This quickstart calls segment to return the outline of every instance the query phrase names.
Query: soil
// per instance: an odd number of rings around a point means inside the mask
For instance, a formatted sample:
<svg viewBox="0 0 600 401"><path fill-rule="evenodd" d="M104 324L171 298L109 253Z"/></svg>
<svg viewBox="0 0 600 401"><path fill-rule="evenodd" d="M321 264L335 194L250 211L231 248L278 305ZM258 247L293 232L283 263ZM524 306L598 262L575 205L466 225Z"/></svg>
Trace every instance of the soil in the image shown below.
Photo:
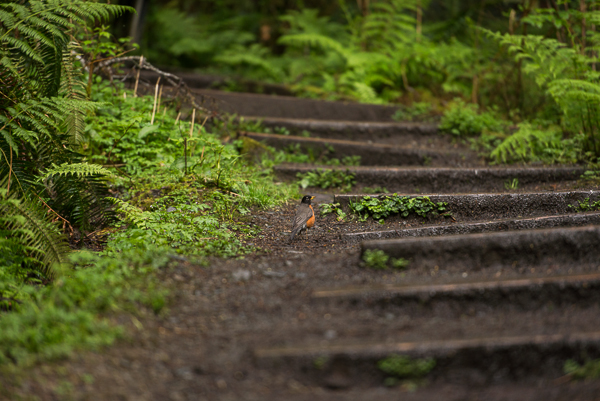
<svg viewBox="0 0 600 401"><path fill-rule="evenodd" d="M158 317L143 309L135 320L124 314L113 319L127 328L127 337L112 347L94 352L82 352L65 361L41 364L17 375L0 377L1 394L12 394L14 399L67 400L359 400L381 399L432 400L600 400L600 380L578 381L563 372L564 362L570 358L582 362L600 357L600 280L594 239L586 239L586 260L537 263L507 264L461 264L459 259L447 267L442 255L435 265L424 263L403 269L373 270L360 263L361 244L345 235L350 233L415 228L441 224L439 219L391 219L383 225L373 221L337 220L333 214L318 217L316 226L289 242L290 223L298 200L271 211L256 211L246 224L258 226L263 232L247 242L261 250L239 259L214 259L205 267L181 259L161 273L164 284L173 290L168 311ZM268 96L219 94L222 101L244 105L248 114L287 118L316 113L324 119L340 112L339 120L389 121L389 109ZM400 352L415 358L435 358L436 366L425 378L407 377L394 386L385 386L387 375L377 368L378 360ZM574 190L579 171L554 183L531 175L531 185L512 192ZM443 225L495 220L503 216L502 205L509 207L511 202L494 200L494 208L482 210L475 219L462 210L454 220L442 220ZM448 193L463 190L455 177L447 177L436 186L434 169L420 177L422 192L430 186ZM333 192L316 194L316 205L334 200ZM355 289L352 296L323 296L350 288ZM373 178L365 173L360 188L373 185ZM461 236L466 248L477 250L477 243ZM472 192L484 192L487 183L480 179ZM388 143L394 132L386 130L379 143ZM513 252L526 257L530 248L522 246ZM547 215L552 207L544 206L538 215ZM399 180L388 168L390 182ZM443 245L452 237L438 237ZM371 135L363 124L358 131ZM549 168L544 174L554 174L559 170ZM488 241L494 235L477 234ZM586 184L588 189L598 189L598 185ZM480 162L474 154L471 166ZM499 193L506 177L501 177ZM564 204L557 214L565 214ZM419 256L427 259L427 250Z"/></svg>
<svg viewBox="0 0 600 401"><path fill-rule="evenodd" d="M157 318L148 312L140 318L141 330L122 317L116 319L128 327L128 339L100 352L86 352L60 363L37 366L19 381L9 381L12 391L22 396L35 395L41 400L65 400L65 383L69 381L68 399L87 400L240 400L369 399L373 397L425 400L430 398L457 399L519 399L592 399L600 392L600 383L570 383L547 385L562 376L561 365L532 351L521 364L522 368L537 366L538 373L528 371L523 381L503 369L490 371L483 366L469 368L453 367L451 359L438 359L438 372L420 384L421 390L411 393L412 383L389 389L382 385L385 376L372 366L379 356L368 362L345 363L334 358L324 373L306 368L315 358L303 363L257 360L253 350L278 345L309 345L343 339L342 345L368 336L370 342L405 341L445 339L461 333L468 338L485 335L540 334L540 328L549 333L567 333L574 330L589 330L600 311L594 301L576 308L570 304L545 307L542 315L535 309L513 305L495 306L485 302L443 300L425 307L418 301L377 307L370 303L357 309L355 304L346 302L315 302L310 296L316 288L334 288L343 285L412 284L429 283L430 271L420 269L384 272L367 269L359 265L359 245L339 239L343 233L381 227L373 221L362 223L337 222L332 214L319 219L316 226L289 244L287 238L295 205L291 204L276 210L256 213L249 223L264 229L252 242L264 251L238 260L212 260L210 266L203 267L184 262L164 272L164 281L172 288L174 296L166 315ZM469 274L469 281L497 277L498 270L483 270ZM505 276L522 276L522 271L506 271ZM597 349L587 347L587 355L600 355ZM505 354L494 354L500 362L510 357ZM463 357L472 360L478 358L465 351ZM440 282L451 280L440 271ZM328 201L329 195L320 195L317 200ZM551 268L544 274L554 274Z"/></svg>

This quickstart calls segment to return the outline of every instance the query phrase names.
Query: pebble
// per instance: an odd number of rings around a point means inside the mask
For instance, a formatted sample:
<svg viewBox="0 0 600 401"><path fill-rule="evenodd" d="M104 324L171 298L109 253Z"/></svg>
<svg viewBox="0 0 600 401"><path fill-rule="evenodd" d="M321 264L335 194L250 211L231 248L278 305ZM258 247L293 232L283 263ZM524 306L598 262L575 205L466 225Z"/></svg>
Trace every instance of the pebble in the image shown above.
<svg viewBox="0 0 600 401"><path fill-rule="evenodd" d="M165 211L170 212L175 212L177 209L174 207L170 207Z"/></svg>
<svg viewBox="0 0 600 401"><path fill-rule="evenodd" d="M264 271L263 274L264 276L269 277L281 278L285 276L287 274L284 272L268 271Z"/></svg>
<svg viewBox="0 0 600 401"><path fill-rule="evenodd" d="M251 277L251 273L249 270L241 269L232 273L233 282L234 281L238 282L241 281L249 281Z"/></svg>

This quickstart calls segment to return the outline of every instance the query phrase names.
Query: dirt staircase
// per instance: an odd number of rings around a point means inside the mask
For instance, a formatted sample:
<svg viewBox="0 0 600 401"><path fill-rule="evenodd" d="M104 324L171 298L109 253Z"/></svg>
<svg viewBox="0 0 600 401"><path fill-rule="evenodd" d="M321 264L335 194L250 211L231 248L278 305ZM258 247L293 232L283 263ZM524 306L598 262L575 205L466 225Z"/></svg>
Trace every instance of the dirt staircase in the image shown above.
<svg viewBox="0 0 600 401"><path fill-rule="evenodd" d="M366 230L358 225L336 235L355 259L346 273L324 279L322 285L307 285L302 292L301 313L324 317L319 323L271 327L269 337L248 341L257 367L266 371L282 371L301 383L331 390L324 399L357 399L368 394L397 394L383 385L394 375L378 369L378 361L393 355L435 359L435 366L425 379L409 376L397 378L399 383L410 383L420 389L406 399L461 398L466 393L447 390L475 386L478 396L493 400L496 389L509 399L559 399L598 394L598 382L576 382L562 370L569 358L581 362L600 357L600 227L600 212L577 212L578 202L600 200L600 191L574 189L585 168L578 166L488 166L468 148L438 133L435 125L391 122L387 107L351 105L323 102L319 113L299 119L299 99L270 98L278 104L275 115L247 113L272 128L283 127L293 135L250 133L242 134L280 149L295 145L306 151L334 150L334 157L361 155L361 167L298 165L281 165L275 169L282 180L294 180L297 174L317 169L343 169L354 173L357 181L356 194L335 194L334 201L346 207L349 201L362 197L361 188L379 186L404 195L429 195L433 202L447 202L452 218L422 221L393 217L378 228L371 224ZM369 278L352 276L360 260L351 246L360 246L360 251L380 249L392 257L409 259L410 263L403 273L385 271L363 273ZM313 254L310 258L315 269L344 257ZM507 182L517 179L519 188L508 189ZM342 120L345 112L354 117ZM236 96L226 95L223 102Z"/></svg>

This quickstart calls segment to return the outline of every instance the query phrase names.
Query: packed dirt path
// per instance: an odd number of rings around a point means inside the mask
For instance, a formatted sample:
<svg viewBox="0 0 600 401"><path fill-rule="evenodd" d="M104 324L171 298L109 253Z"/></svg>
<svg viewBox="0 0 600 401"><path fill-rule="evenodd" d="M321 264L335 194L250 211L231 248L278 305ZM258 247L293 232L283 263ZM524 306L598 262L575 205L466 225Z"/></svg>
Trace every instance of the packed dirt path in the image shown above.
<svg viewBox="0 0 600 401"><path fill-rule="evenodd" d="M102 352L85 352L61 363L40 366L12 383L14 393L46 400L390 400L600 400L600 380L580 380L563 370L567 359L581 364L600 357L600 213L572 207L600 199L598 188L578 182L583 166L490 167L468 148L437 133L436 126L400 123L389 120L390 108L210 91L211 95L240 115L263 116L266 123L288 128L292 136L241 133L281 149L294 141L304 148L334 147L336 157L359 155L369 163L350 169L357 174L357 194L338 194L309 187L318 214L320 204L337 202L348 212L348 201L358 199L361 188L379 186L413 196L428 194L435 202L447 202L450 216L391 218L382 223L353 219L337 220L334 215L318 216L316 226L290 243L288 237L297 200L274 210L257 212L247 223L263 230L251 243L264 251L235 260L212 260L207 268L182 260L164 272L164 282L173 288L174 297L165 316L145 315L134 321L125 320L129 338ZM360 260L365 250L378 250L410 262L405 269L369 270ZM280 179L294 179L297 172L317 168L309 165L278 166ZM396 357L396 370L382 369L381 360ZM309 139L293 135L304 130L312 132ZM307 110L317 110L309 121L302 113ZM521 185L517 188L505 184L516 178ZM430 367L419 373L425 363Z"/></svg>

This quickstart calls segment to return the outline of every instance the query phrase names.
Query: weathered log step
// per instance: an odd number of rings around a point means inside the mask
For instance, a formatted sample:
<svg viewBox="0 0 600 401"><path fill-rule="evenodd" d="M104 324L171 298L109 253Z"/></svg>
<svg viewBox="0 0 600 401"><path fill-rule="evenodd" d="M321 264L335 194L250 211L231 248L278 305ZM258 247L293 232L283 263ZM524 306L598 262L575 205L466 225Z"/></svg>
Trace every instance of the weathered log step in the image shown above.
<svg viewBox="0 0 600 401"><path fill-rule="evenodd" d="M540 318L537 332L529 328L522 334L517 332L491 336L476 336L469 333L469 324L464 324L463 335L456 335L441 339L430 339L426 336L419 339L403 340L408 336L399 330L397 337L377 342L362 338L316 342L299 345L288 345L256 348L253 352L259 366L265 368L279 367L285 363L287 370L295 370L301 381L314 383L329 387L347 388L381 386L385 378L394 375L378 369L377 365L382 359L400 355L411 358L426 358L435 360L435 365L426 377L433 382L453 382L463 384L484 384L545 379L551 381L562 377L564 364L568 359L579 359L582 354L592 358L600 356L600 330L594 329L587 331L547 325ZM448 333L447 329L431 324L429 330Z"/></svg>
<svg viewBox="0 0 600 401"><path fill-rule="evenodd" d="M393 122L392 116L398 109L398 107L367 104L363 104L352 102L331 101L284 96L242 93L211 90L197 90L196 93L219 100L218 104L220 111L237 114L239 116L261 118L266 120L272 118L299 119L324 120L369 121L386 121Z"/></svg>
<svg viewBox="0 0 600 401"><path fill-rule="evenodd" d="M305 153L312 152L315 156L324 155L328 158L336 158L340 159L347 156L360 156L360 164L367 166L461 166L461 167L483 165L474 153L466 150L453 150L439 151L434 149L396 146L392 145L334 139L312 138L272 134L253 133L247 132L242 135L265 143L278 149L283 149L293 146L297 147Z"/></svg>
<svg viewBox="0 0 600 401"><path fill-rule="evenodd" d="M361 246L363 255L366 250L381 250L392 257L410 260L409 269L427 269L436 267L446 271L471 271L486 268L521 268L545 265L566 268L575 266L579 268L596 265L600 259L600 226L586 226L582 227L512 231L446 236L364 241Z"/></svg>
<svg viewBox="0 0 600 401"><path fill-rule="evenodd" d="M466 221L510 219L563 214L578 212L582 206L585 210L585 204L596 202L600 197L600 191L591 190L589 191L575 191L508 193L501 194L495 193L447 195L409 195L412 196L427 196L434 203L442 202L447 203L447 211L451 213L454 220L461 222ZM378 198L392 194L376 195L355 195L335 194L333 203L338 203L347 210L350 201L355 202L359 201L366 197Z"/></svg>
<svg viewBox="0 0 600 401"><path fill-rule="evenodd" d="M563 182L575 183L586 170L582 167L512 167L504 168L496 167L474 168L436 168L414 167L327 167L316 168L312 166L289 164L283 164L273 168L281 179L296 179L298 173L304 174L308 172L323 169L341 170L354 174L358 187L382 187L391 192L413 193L463 193L502 192L515 189L524 190L551 189L552 185Z"/></svg>
<svg viewBox="0 0 600 401"><path fill-rule="evenodd" d="M556 274L543 276L530 274L523 277L492 278L471 280L465 278L439 279L434 283L382 284L342 286L335 288L315 288L310 296L313 301L324 302L350 302L353 306L360 302L371 306L378 305L388 307L392 305L401 306L403 314L412 314L410 302L417 301L419 305L435 311L437 305L444 305L446 313L450 310L449 303L454 303L462 313L466 313L475 304L486 305L497 308L534 310L548 304L559 306L576 304L581 307L597 303L600 299L600 273L598 271L584 274ZM423 309L419 308L416 315L423 316Z"/></svg>
<svg viewBox="0 0 600 401"><path fill-rule="evenodd" d="M344 240L355 241L382 239L389 239L413 237L423 237L481 233L500 231L535 229L563 227L572 227L590 225L600 225L600 212L590 212L588 213L559 215L535 217L524 219L508 219L441 225L404 229L358 232L341 234Z"/></svg>
<svg viewBox="0 0 600 401"><path fill-rule="evenodd" d="M434 144L436 140L445 139L444 144L449 143L448 139L438 134L437 124L386 121L388 122L366 120L358 121L353 119L335 120L331 116L328 120L264 117L266 118L245 118L249 120L260 120L264 127L273 129L284 128L294 135L300 135L308 132L311 137L321 137L321 138L384 143L393 144L397 146L406 146L426 143L430 141Z"/></svg>

